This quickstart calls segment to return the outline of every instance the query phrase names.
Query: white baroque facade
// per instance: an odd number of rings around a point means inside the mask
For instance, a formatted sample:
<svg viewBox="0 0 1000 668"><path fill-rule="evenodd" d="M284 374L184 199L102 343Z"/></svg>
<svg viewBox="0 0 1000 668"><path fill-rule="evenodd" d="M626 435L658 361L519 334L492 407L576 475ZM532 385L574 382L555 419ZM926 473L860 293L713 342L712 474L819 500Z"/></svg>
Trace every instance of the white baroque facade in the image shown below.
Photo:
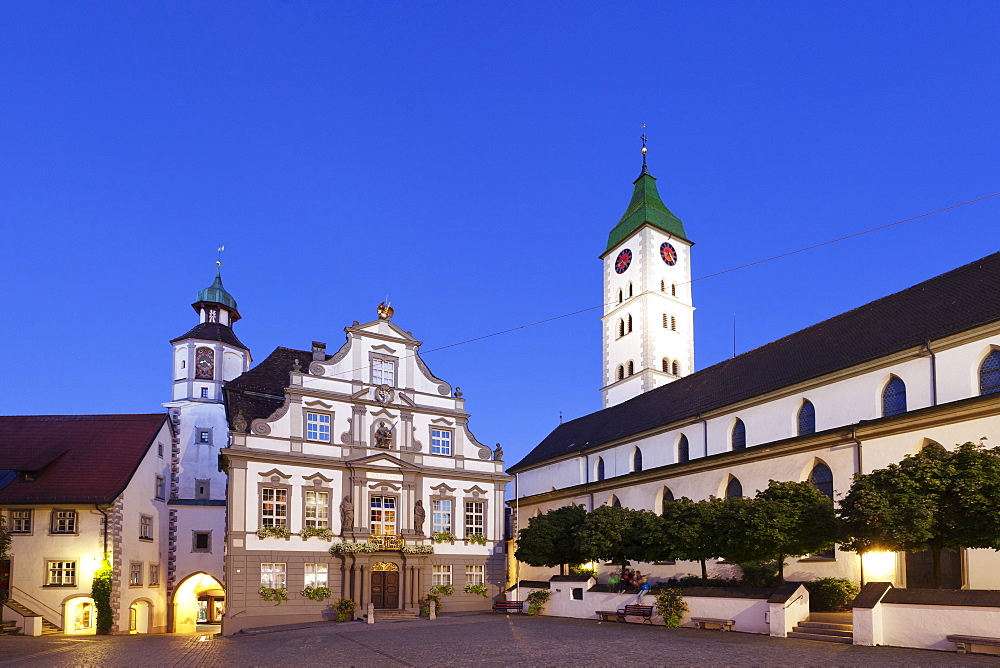
<svg viewBox="0 0 1000 668"><path fill-rule="evenodd" d="M345 328L347 342L331 357L323 343L314 342L311 352L278 347L267 359L225 387L233 444L222 452L229 478L226 572L227 611L222 632L229 635L245 628L331 618L331 602L340 597L353 599L364 613L369 603L380 610L415 612L432 585L451 585L455 593L442 601L448 610L486 609L504 586L504 489L509 478L503 472L502 453L478 442L469 429L464 397L447 383L435 377L419 357L420 342L389 320L392 310L381 306L379 319ZM260 587L285 590L289 600L278 605L261 598ZM328 588L332 599L316 601L301 593L307 586ZM464 592L465 585L487 585L488 596Z"/></svg>

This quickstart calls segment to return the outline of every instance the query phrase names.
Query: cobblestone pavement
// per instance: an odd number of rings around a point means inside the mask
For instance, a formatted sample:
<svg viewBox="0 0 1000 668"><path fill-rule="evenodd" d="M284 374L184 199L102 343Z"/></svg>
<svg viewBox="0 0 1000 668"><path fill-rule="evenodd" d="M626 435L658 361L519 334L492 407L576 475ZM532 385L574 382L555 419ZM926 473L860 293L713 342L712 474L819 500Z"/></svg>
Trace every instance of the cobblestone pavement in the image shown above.
<svg viewBox="0 0 1000 668"><path fill-rule="evenodd" d="M875 648L768 637L750 634L603 623L587 620L478 614L446 616L434 621L387 622L370 625L359 623L309 625L293 629L227 639L218 636L206 641L195 635L72 637L0 637L0 666L85 666L140 665L163 666L293 665L396 666L455 665L544 665L593 666L607 665L820 666L1000 665L1000 657L879 647Z"/></svg>

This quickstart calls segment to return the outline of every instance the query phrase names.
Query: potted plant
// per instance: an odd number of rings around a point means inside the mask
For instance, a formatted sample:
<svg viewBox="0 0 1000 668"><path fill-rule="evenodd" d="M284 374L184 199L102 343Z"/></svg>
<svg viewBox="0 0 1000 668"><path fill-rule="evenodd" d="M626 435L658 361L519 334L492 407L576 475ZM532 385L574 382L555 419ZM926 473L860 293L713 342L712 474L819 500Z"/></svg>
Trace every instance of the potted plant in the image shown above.
<svg viewBox="0 0 1000 668"><path fill-rule="evenodd" d="M327 586L318 586L308 585L301 591L302 595L314 601L321 602L332 596L332 592Z"/></svg>
<svg viewBox="0 0 1000 668"><path fill-rule="evenodd" d="M260 526L257 531L257 536L261 539L269 537L273 537L287 539L291 537L291 532L289 528L285 526Z"/></svg>
<svg viewBox="0 0 1000 668"><path fill-rule="evenodd" d="M669 628L676 628L680 627L681 619L684 613L689 610L688 606L684 600L680 590L676 589L664 589L655 597L656 608L663 618L665 626Z"/></svg>
<svg viewBox="0 0 1000 668"><path fill-rule="evenodd" d="M337 622L344 622L353 620L353 616L357 608L357 604L352 599L340 598L334 602L332 606L337 612Z"/></svg>
<svg viewBox="0 0 1000 668"><path fill-rule="evenodd" d="M484 583L478 584L466 583L463 589L463 591L467 593L479 595L484 597L488 597L489 593L488 585Z"/></svg>
<svg viewBox="0 0 1000 668"><path fill-rule="evenodd" d="M435 542L440 543L447 541L453 543L455 542L456 538L451 532L447 531L441 532L435 532L432 537Z"/></svg>
<svg viewBox="0 0 1000 668"><path fill-rule="evenodd" d="M280 605L282 601L287 601L288 597L287 588L272 588L264 586L261 586L259 590L259 594L264 600L271 601L275 601L275 605Z"/></svg>
<svg viewBox="0 0 1000 668"><path fill-rule="evenodd" d="M469 544L480 545L484 546L488 543L485 534L466 534L466 542Z"/></svg>
<svg viewBox="0 0 1000 668"><path fill-rule="evenodd" d="M303 527L299 534L303 540L308 540L309 537L314 536L318 537L324 540L333 540L334 535L331 529L324 527L320 528L314 527Z"/></svg>

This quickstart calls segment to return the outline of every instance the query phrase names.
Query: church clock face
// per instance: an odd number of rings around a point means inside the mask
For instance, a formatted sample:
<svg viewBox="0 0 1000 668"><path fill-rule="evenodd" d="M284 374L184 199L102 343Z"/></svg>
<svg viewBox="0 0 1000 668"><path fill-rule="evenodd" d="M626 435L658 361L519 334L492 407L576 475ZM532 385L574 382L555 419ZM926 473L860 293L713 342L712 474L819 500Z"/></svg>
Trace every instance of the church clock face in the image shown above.
<svg viewBox="0 0 1000 668"><path fill-rule="evenodd" d="M674 247L670 243L664 242L660 247L660 253L661 257L665 263L671 266L675 265L677 261L677 253Z"/></svg>
<svg viewBox="0 0 1000 668"><path fill-rule="evenodd" d="M195 366L197 379L210 380L214 379L214 351L209 348L198 348L196 352Z"/></svg>
<svg viewBox="0 0 1000 668"><path fill-rule="evenodd" d="M615 269L616 273L621 274L625 272L629 267L632 260L632 251L629 249L624 249L618 256L615 262Z"/></svg>

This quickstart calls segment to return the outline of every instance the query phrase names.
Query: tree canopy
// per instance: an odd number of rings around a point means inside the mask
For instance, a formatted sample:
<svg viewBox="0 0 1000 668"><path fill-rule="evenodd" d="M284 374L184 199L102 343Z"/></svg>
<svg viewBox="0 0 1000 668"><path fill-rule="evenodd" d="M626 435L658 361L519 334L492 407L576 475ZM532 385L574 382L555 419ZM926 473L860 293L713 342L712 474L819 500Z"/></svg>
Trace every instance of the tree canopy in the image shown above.
<svg viewBox="0 0 1000 668"><path fill-rule="evenodd" d="M678 559L700 562L702 582L706 585L708 581L707 560L720 556L719 525L719 519L726 502L716 497L696 502L686 497L677 500L664 502L663 507L659 544L661 550L657 560Z"/></svg>
<svg viewBox="0 0 1000 668"><path fill-rule="evenodd" d="M969 442L949 451L933 443L896 464L864 474L855 474L851 489L841 503L839 513L843 526L842 549L861 553L876 550L903 551L931 550L935 587L941 587L941 553L942 549L981 548L1000 549L1000 448L989 448Z"/></svg>
<svg viewBox="0 0 1000 668"><path fill-rule="evenodd" d="M609 561L621 565L623 570L630 561L654 561L661 550L658 544L658 538L661 533L661 520L656 514L650 511L611 506L601 506L588 514L579 532L579 545L582 555L587 559Z"/></svg>
<svg viewBox="0 0 1000 668"><path fill-rule="evenodd" d="M519 531L515 557L520 561L533 566L557 567L563 564L574 564L582 562L578 536L578 532L588 514L582 506L564 506L541 515L530 518L527 527Z"/></svg>

